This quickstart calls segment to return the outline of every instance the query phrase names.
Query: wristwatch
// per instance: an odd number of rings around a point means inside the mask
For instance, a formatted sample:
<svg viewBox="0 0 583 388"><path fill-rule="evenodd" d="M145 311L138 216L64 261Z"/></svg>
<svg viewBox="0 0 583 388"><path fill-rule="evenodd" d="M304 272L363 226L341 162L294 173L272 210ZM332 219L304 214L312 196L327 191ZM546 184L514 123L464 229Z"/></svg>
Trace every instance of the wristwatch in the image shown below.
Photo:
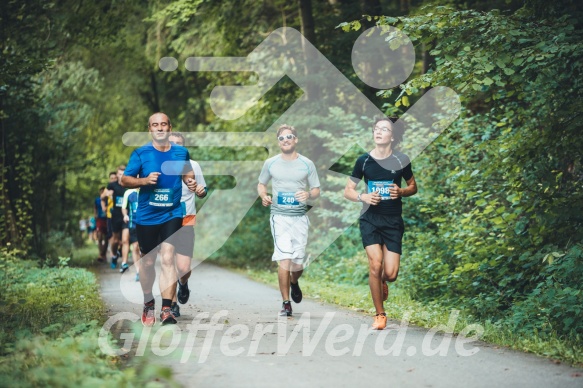
<svg viewBox="0 0 583 388"><path fill-rule="evenodd" d="M361 193L359 193L357 197L357 201L359 202L363 202L361 198Z"/></svg>
<svg viewBox="0 0 583 388"><path fill-rule="evenodd" d="M202 199L202 198L206 197L208 190L207 192L207 187L205 187L204 190L204 194L201 196L200 197L197 193L196 195L197 197Z"/></svg>

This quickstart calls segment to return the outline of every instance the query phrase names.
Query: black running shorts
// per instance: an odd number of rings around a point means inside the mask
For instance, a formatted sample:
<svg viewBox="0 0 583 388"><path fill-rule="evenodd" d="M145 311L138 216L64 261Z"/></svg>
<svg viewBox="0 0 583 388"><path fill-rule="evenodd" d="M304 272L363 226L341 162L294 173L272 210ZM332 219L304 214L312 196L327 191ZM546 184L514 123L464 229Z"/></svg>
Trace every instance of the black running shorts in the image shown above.
<svg viewBox="0 0 583 388"><path fill-rule="evenodd" d="M363 246L365 247L378 244L386 246L389 251L402 254L402 239L404 232L404 223L401 216L393 216L373 213L369 211L360 216L360 228Z"/></svg>
<svg viewBox="0 0 583 388"><path fill-rule="evenodd" d="M107 232L106 237L108 241L112 236L113 234L112 225L112 220L111 218L107 218Z"/></svg>
<svg viewBox="0 0 583 388"><path fill-rule="evenodd" d="M155 249L162 242L167 242L171 244L170 237L180 229L182 225L182 218L174 218L166 222L158 225L136 225L136 229L139 247L142 254L146 254Z"/></svg>
<svg viewBox="0 0 583 388"><path fill-rule="evenodd" d="M137 232L135 227L133 228L129 228L130 237L129 240L130 244L132 244L138 241L137 236Z"/></svg>
<svg viewBox="0 0 583 388"><path fill-rule="evenodd" d="M111 218L112 232L115 233L120 233L123 229L128 228L128 224L123 221L123 216L121 217L117 217L115 216Z"/></svg>
<svg viewBox="0 0 583 388"><path fill-rule="evenodd" d="M194 256L193 255L194 243L195 235L194 230L194 226L190 225L182 226L175 234L170 237L170 241L175 248L175 253L190 257Z"/></svg>

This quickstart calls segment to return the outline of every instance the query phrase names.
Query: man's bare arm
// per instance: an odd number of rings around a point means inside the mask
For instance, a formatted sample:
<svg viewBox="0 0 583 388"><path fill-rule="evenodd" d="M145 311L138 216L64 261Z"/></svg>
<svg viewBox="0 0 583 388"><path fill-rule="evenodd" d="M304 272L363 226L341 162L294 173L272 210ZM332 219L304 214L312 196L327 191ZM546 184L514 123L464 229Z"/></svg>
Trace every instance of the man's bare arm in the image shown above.
<svg viewBox="0 0 583 388"><path fill-rule="evenodd" d="M395 183L389 190L391 198L395 199L399 197L406 197L411 196L417 193L417 184L413 175L409 180L406 180L407 187L403 188L399 188Z"/></svg>
<svg viewBox="0 0 583 388"><path fill-rule="evenodd" d="M156 172L151 172L147 177L141 178L132 177L132 176L123 175L121 181L121 185L126 188L138 188L143 186L154 185L157 183L158 176L162 173Z"/></svg>
<svg viewBox="0 0 583 388"><path fill-rule="evenodd" d="M378 192L368 193L358 193L356 189L357 185L352 179L348 179L344 192L344 197L349 200L355 202L360 201L373 206L378 204L381 200L380 194Z"/></svg>
<svg viewBox="0 0 583 388"><path fill-rule="evenodd" d="M183 175L182 174L182 179L185 184L187 184L187 180L190 178L191 179L195 179L195 175L193 170L191 170L191 171Z"/></svg>
<svg viewBox="0 0 583 388"><path fill-rule="evenodd" d="M309 191L310 195L310 199L317 199L320 195L320 188L318 187L314 187L316 188L313 188Z"/></svg>
<svg viewBox="0 0 583 388"><path fill-rule="evenodd" d="M267 186L261 183L258 183L257 189L259 197L262 199L262 205L264 206L268 206L272 204L272 198L267 193Z"/></svg>

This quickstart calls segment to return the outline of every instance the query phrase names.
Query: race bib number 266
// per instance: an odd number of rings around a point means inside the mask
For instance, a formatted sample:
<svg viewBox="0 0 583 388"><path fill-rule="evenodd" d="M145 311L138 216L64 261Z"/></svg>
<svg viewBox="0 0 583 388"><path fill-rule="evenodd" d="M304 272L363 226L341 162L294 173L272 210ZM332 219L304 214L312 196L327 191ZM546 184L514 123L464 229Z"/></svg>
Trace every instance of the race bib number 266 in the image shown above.
<svg viewBox="0 0 583 388"><path fill-rule="evenodd" d="M173 190L168 188L169 189L156 189L150 194L150 198L149 205L153 206L164 207L168 207L173 205Z"/></svg>

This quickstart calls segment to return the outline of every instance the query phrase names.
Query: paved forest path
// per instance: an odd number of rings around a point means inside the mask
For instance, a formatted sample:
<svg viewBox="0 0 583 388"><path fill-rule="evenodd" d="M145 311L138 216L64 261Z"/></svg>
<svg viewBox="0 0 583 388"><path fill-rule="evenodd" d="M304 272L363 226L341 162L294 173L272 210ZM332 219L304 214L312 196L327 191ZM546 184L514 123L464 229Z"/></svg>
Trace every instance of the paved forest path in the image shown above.
<svg viewBox="0 0 583 388"><path fill-rule="evenodd" d="M138 319L136 325L127 320L115 322L112 329L117 338L134 338L132 342L124 343L130 357L148 357L151 362L171 366L177 381L187 387L351 387L360 386L433 387L583 387L582 370L553 362L547 359L478 342L462 343L463 337L451 337L413 326L399 327L400 322L390 321L388 328L380 332L370 330L371 316L305 299L301 304L293 304L294 318L278 318L281 302L278 290L213 265L202 263L194 269L190 282L191 295L189 303L181 307L182 314L177 325L162 326L158 323L148 331L140 325L141 305L127 299L141 300L141 288L135 281L133 267L123 276L103 265L99 270L102 295L113 323L124 313L128 320ZM159 295L156 299L158 317L161 300Z"/></svg>

